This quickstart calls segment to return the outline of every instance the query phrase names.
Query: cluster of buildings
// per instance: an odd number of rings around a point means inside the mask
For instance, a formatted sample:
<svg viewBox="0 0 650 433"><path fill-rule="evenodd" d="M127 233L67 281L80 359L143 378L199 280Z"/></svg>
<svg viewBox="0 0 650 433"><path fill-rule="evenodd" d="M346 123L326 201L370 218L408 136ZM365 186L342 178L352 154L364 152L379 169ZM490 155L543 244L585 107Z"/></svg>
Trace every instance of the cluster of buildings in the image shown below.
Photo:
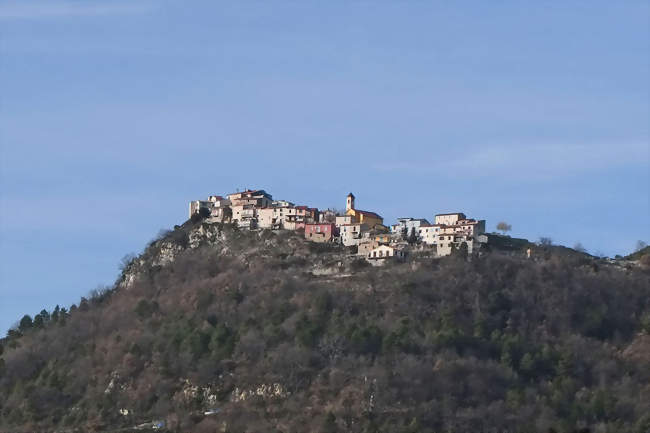
<svg viewBox="0 0 650 433"><path fill-rule="evenodd" d="M382 217L374 212L357 209L355 203L355 197L351 192L346 198L346 207L344 213L331 210L320 211L316 208L297 205L285 200L274 200L270 194L263 190L246 190L225 196L209 196L207 200L191 201L189 207L189 218L200 215L210 222L232 223L243 229L299 230L304 231L305 238L314 242L336 242L348 247L356 247L357 254L366 258L370 261L383 261L387 259L403 258L409 250L430 248L439 256L450 255L454 249L466 249L469 254L475 251L483 244L488 242L485 233L485 220L477 220L468 218L462 213L435 214L433 225L427 219L407 218L399 218L396 224L389 227L385 225Z"/></svg>

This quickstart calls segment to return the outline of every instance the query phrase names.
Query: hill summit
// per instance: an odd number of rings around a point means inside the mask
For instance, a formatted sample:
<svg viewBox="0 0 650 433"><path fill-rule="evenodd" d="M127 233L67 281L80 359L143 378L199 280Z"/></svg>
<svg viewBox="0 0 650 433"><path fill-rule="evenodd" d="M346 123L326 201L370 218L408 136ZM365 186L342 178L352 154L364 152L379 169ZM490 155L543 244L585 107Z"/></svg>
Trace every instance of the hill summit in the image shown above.
<svg viewBox="0 0 650 433"><path fill-rule="evenodd" d="M0 432L141 430L215 432L413 432L523 431L536 432L605 431L648 432L650 423L650 271L640 266L619 266L582 254L570 254L550 246L530 260L512 246L485 252L481 257L454 254L439 259L416 255L375 268L337 244L308 242L295 231L241 230L235 225L191 220L149 244L144 253L125 262L122 273L112 288L98 292L68 310L58 308L26 319L0 343Z"/></svg>

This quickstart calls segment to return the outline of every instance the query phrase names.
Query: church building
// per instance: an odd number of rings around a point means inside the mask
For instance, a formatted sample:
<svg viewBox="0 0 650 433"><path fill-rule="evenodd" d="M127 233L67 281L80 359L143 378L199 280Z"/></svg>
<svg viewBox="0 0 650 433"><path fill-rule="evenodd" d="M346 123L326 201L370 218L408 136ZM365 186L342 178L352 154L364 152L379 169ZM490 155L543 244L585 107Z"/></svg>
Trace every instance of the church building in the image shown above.
<svg viewBox="0 0 650 433"><path fill-rule="evenodd" d="M350 192L347 197L346 206L346 215L352 217L354 223L358 223L365 224L369 227L372 228L378 225L383 227L383 218L379 215L373 212L359 210L355 208L355 196Z"/></svg>

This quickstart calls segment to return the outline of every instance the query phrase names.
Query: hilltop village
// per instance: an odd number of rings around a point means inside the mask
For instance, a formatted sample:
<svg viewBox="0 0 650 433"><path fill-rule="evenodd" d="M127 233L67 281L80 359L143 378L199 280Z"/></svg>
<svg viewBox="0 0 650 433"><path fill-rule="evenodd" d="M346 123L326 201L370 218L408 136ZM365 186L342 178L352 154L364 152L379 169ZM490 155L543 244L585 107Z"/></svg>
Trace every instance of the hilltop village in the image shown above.
<svg viewBox="0 0 650 433"><path fill-rule="evenodd" d="M260 229L281 230L291 230L303 232L306 239L315 242L332 242L356 248L357 254L371 261L383 262L388 259L401 259L412 249L428 249L437 256L448 256L455 250L466 250L468 254L478 251L489 240L485 233L485 220L470 219L462 212L436 214L432 224L425 218L400 217L394 225L386 226L382 217L374 212L357 209L354 194L348 193L344 212L338 212L330 209L322 211L312 207L297 205L286 200L276 200L264 190L247 190L222 196L212 195L206 200L191 201L189 205L189 218L203 218L209 223L230 223L241 229L254 230Z"/></svg>

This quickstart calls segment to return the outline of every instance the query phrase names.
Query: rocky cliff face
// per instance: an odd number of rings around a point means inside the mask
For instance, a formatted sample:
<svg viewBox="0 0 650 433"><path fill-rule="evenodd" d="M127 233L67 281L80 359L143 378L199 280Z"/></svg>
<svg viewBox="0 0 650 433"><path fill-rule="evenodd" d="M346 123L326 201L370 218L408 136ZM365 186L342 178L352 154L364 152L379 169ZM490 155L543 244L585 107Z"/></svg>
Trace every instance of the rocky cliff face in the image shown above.
<svg viewBox="0 0 650 433"><path fill-rule="evenodd" d="M227 243L228 237L221 224L209 224L205 223L194 225L187 223L183 226L177 226L174 231L168 233L163 237L150 243L144 252L139 256L133 259L124 269L117 283L117 287L121 289L129 289L148 269L165 266L171 264L179 254L189 249L195 249L201 246L209 246L215 248L222 247L224 255L228 253Z"/></svg>
<svg viewBox="0 0 650 433"><path fill-rule="evenodd" d="M129 289L141 276L149 273L153 269L170 265L180 255L188 251L205 248L217 251L220 256L237 256L246 263L250 258L267 259L281 257L288 263L300 262L308 267L304 271L319 275L334 275L342 273L360 259L347 253L344 247L332 244L317 244L306 241L297 232L285 231L278 234L267 231L242 232L222 223L204 223L192 224L188 222L182 226L177 226L174 231L168 232L160 239L151 242L143 253L131 261L124 269L116 284L118 289Z"/></svg>

